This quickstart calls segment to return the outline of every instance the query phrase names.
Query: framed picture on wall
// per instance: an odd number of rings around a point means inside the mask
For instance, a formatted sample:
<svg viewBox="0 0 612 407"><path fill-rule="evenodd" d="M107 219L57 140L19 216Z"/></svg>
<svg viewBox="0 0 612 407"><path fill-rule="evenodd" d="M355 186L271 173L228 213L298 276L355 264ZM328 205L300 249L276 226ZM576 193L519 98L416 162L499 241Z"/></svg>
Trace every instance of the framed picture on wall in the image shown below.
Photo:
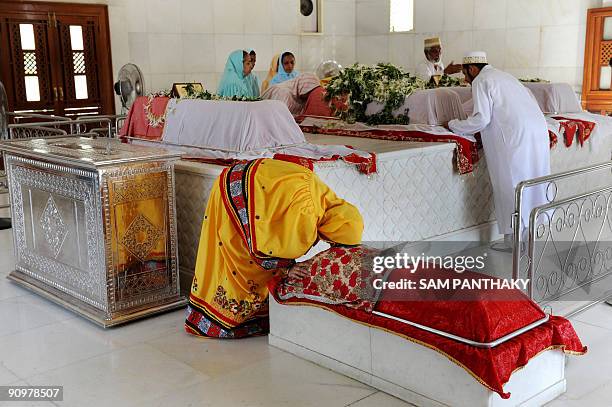
<svg viewBox="0 0 612 407"><path fill-rule="evenodd" d="M311 34L322 33L322 0L298 0L300 9L300 20L302 33Z"/></svg>

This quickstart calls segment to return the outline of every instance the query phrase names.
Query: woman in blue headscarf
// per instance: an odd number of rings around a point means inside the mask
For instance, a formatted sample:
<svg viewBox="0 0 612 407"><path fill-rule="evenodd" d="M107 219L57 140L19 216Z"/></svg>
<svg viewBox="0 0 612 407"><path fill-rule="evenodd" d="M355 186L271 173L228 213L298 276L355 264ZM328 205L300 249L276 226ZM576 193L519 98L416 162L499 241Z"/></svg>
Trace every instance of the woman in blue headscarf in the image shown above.
<svg viewBox="0 0 612 407"><path fill-rule="evenodd" d="M260 97L260 85L259 80L255 74L252 71L246 78L252 93L256 97ZM252 65L252 70L254 70L256 63L256 53L254 49L248 49L249 55L251 59Z"/></svg>
<svg viewBox="0 0 612 407"><path fill-rule="evenodd" d="M270 85L278 84L294 78L300 75L298 71L294 70L295 64L295 56L290 52L283 52L279 58L278 69L276 74L270 82Z"/></svg>
<svg viewBox="0 0 612 407"><path fill-rule="evenodd" d="M223 76L220 82L217 93L219 96L234 97L232 96L254 98L258 96L254 94L252 87L248 78L252 70L252 62L248 53L243 50L236 50L230 54L226 63Z"/></svg>

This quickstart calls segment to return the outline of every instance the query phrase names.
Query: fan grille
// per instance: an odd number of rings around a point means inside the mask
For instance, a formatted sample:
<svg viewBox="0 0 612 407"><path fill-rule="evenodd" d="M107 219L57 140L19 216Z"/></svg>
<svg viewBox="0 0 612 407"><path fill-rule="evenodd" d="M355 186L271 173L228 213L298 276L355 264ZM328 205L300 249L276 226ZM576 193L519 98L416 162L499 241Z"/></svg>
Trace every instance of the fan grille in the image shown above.
<svg viewBox="0 0 612 407"><path fill-rule="evenodd" d="M124 109L129 109L137 97L143 95L144 91L144 81L142 73L136 64L128 63L121 68L118 75L118 81L120 85L120 98Z"/></svg>

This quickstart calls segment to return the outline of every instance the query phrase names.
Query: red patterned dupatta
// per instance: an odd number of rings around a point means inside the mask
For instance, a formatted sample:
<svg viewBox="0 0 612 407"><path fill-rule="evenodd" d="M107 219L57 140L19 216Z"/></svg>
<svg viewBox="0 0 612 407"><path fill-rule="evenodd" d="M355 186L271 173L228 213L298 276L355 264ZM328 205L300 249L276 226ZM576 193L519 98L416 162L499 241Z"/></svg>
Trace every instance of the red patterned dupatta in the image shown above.
<svg viewBox="0 0 612 407"><path fill-rule="evenodd" d="M222 172L220 179L220 187L223 203L236 229L240 234L249 251L249 253L254 262L266 270L271 270L279 268L289 268L295 264L295 260L270 257L256 250L256 237L254 228L254 224L251 220L251 216L255 213L254 203L254 199L249 199L250 192L254 187L254 178L258 167L263 160L263 158L249 162L236 164Z"/></svg>

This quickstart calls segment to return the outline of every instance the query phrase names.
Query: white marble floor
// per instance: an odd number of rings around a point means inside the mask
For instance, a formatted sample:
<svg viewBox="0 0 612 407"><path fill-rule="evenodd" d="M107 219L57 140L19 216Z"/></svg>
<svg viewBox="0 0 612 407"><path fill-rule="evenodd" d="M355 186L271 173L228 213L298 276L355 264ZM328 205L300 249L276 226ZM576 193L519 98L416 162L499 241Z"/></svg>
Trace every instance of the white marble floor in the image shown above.
<svg viewBox="0 0 612 407"><path fill-rule="evenodd" d="M266 337L234 341L220 341L195 338L184 333L182 327L184 311L176 311L114 329L104 330L21 288L4 278L14 267L11 230L0 232L0 385L64 385L64 401L53 403L0 403L0 406L72 406L76 407L117 406L172 406L309 406L400 407L408 404L355 381L268 346ZM612 406L612 306L599 305L573 319L574 325L583 340L590 348L588 355L570 358L567 370L568 392L562 397L548 405L557 407L584 406Z"/></svg>

